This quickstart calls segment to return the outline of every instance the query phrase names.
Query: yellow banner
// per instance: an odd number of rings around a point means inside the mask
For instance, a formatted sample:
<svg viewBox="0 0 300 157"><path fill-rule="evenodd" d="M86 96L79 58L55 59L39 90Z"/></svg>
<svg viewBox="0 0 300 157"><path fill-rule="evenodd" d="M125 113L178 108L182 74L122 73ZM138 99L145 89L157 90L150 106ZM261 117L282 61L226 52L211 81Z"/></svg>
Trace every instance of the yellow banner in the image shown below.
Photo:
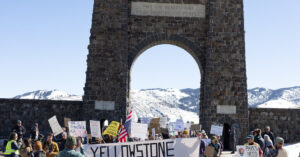
<svg viewBox="0 0 300 157"><path fill-rule="evenodd" d="M118 129L120 124L118 123L120 122L112 121L106 129L103 134L103 135L107 135L105 134L113 136L117 136Z"/></svg>

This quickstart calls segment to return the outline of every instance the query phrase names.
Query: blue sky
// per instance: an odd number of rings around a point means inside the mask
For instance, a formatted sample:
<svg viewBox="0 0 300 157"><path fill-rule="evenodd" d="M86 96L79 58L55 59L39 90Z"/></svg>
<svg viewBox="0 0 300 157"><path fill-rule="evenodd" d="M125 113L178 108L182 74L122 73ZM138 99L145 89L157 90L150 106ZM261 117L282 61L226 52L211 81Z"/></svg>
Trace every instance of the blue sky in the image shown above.
<svg viewBox="0 0 300 157"><path fill-rule="evenodd" d="M0 97L10 97L30 91L41 89L58 89L74 94L83 94L85 79L87 48L90 32L93 0L53 0L49 1L31 0L22 1L16 0L2 0L0 7ZM287 2L280 0L245 0L246 55L248 83L249 88L257 87L278 88L300 85L299 61L300 57L299 39L300 31L300 0L291 0ZM134 89L147 88L199 88L200 73L197 64L189 54L180 48L168 45L160 45L151 48L144 52L136 61L132 69L132 82L130 86Z"/></svg>

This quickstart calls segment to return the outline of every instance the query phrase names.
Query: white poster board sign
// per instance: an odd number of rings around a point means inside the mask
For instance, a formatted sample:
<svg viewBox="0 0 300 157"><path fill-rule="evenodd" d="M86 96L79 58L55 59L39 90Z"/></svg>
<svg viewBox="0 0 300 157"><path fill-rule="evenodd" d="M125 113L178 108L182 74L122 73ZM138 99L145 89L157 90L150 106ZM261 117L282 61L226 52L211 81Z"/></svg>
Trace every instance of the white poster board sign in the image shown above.
<svg viewBox="0 0 300 157"><path fill-rule="evenodd" d="M69 128L70 136L79 137L85 137L87 136L86 125L86 121L69 121Z"/></svg>
<svg viewBox="0 0 300 157"><path fill-rule="evenodd" d="M131 125L131 137L141 138L139 139L143 140L147 139L148 125L146 124L136 123L132 122Z"/></svg>
<svg viewBox="0 0 300 157"><path fill-rule="evenodd" d="M185 123L184 125L186 129L190 130L191 126L191 123L189 122Z"/></svg>
<svg viewBox="0 0 300 157"><path fill-rule="evenodd" d="M57 116L52 116L54 117L51 117L48 121L52 130L52 131L54 135L55 136L56 136L61 133L63 132L63 130L58 122L57 118L55 117Z"/></svg>
<svg viewBox="0 0 300 157"><path fill-rule="evenodd" d="M149 126L151 119L150 117L144 117L140 118L141 123L143 124L147 124Z"/></svg>
<svg viewBox="0 0 300 157"><path fill-rule="evenodd" d="M154 140L155 138L155 133L156 135L155 131L155 128L152 128L152 136Z"/></svg>
<svg viewBox="0 0 300 157"><path fill-rule="evenodd" d="M218 136L222 136L223 132L223 126L217 125L211 125L211 129L210 134L213 134Z"/></svg>
<svg viewBox="0 0 300 157"><path fill-rule="evenodd" d="M201 140L205 143L205 147L209 145L211 143L211 139L203 139Z"/></svg>
<svg viewBox="0 0 300 157"><path fill-rule="evenodd" d="M259 150L258 146L253 146L254 145L250 146L236 146L237 150L237 157L259 157Z"/></svg>
<svg viewBox="0 0 300 157"><path fill-rule="evenodd" d="M164 157L162 156L169 157L199 157L200 140L197 138L181 138L179 139L158 140L152 141L138 142L120 143L104 144L88 145L84 145L84 147L87 157L129 157L131 156L136 157L140 156L149 157L153 156L160 157Z"/></svg>
<svg viewBox="0 0 300 157"><path fill-rule="evenodd" d="M176 122L172 123L173 127L173 131L183 132L184 130L184 124L182 119L177 119Z"/></svg>
<svg viewBox="0 0 300 157"><path fill-rule="evenodd" d="M90 124L91 134L92 137L96 137L100 138L101 136L101 132L100 121L98 121L90 120Z"/></svg>
<svg viewBox="0 0 300 157"><path fill-rule="evenodd" d="M160 120L160 127L163 128L167 128L167 117L161 117Z"/></svg>

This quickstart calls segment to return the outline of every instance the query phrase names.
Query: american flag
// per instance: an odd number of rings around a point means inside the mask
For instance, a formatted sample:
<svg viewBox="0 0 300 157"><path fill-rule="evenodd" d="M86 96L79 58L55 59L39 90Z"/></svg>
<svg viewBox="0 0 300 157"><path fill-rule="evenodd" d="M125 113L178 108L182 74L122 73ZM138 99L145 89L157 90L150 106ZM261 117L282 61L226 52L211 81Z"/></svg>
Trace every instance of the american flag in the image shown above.
<svg viewBox="0 0 300 157"><path fill-rule="evenodd" d="M127 142L128 137L130 133L130 129L132 118L132 106L130 109L129 115L128 113L124 126L124 127L120 125L119 132L120 132L119 135L118 141L121 142Z"/></svg>
<svg viewBox="0 0 300 157"><path fill-rule="evenodd" d="M128 113L126 120L124 124L124 126L129 136L131 132L131 125L133 108L132 106L130 109L129 115Z"/></svg>
<svg viewBox="0 0 300 157"><path fill-rule="evenodd" d="M119 130L120 130L118 141L122 143L123 142L127 142L128 136L126 129L122 126L124 125L119 125L121 126Z"/></svg>

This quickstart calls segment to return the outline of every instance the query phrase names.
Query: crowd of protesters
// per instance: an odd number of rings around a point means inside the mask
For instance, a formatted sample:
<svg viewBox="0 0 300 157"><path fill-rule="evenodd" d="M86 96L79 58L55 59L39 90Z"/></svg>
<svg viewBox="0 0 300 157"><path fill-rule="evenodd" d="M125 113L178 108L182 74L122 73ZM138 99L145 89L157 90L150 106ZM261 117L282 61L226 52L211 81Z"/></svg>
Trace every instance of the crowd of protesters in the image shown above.
<svg viewBox="0 0 300 157"><path fill-rule="evenodd" d="M259 146L259 151L260 157L287 157L288 155L288 154L285 148L283 148L284 143L284 139L282 137L278 137L275 139L274 135L271 131L270 127L268 125L265 129L265 130L262 134L262 130L258 128L251 132L251 134L247 137L248 143L247 141L246 145L255 145Z"/></svg>
<svg viewBox="0 0 300 157"><path fill-rule="evenodd" d="M77 138L69 136L65 127L64 132L54 137L52 133L49 133L45 136L41 134L37 123L35 123L31 130L28 138L25 137L26 130L21 121L18 121L16 126L13 128L9 138L4 145L4 153L5 157L75 157L82 157L86 156L83 146L83 144L92 144L113 143L118 142L118 137L113 137L109 135L104 135L100 138L85 138L77 137ZM287 151L283 147L284 143L284 139L280 137L275 138L273 133L271 131L269 126L267 126L262 134L261 129L256 129L249 134L246 138L247 143L245 143L246 146L251 145L258 146L259 150L259 157L288 157ZM200 141L199 157L220 157L224 147L222 142L219 136L211 136L209 139L205 131L193 131L185 130L182 132L176 132L176 134L163 133L155 134L155 137L149 135L148 140L156 140L180 138L198 137ZM138 141L141 139L132 138L128 137L128 141ZM213 153L208 154L208 150L213 151ZM235 145L232 150L234 154L235 149Z"/></svg>
<svg viewBox="0 0 300 157"><path fill-rule="evenodd" d="M63 157L85 157L86 155L84 150L82 144L83 139L79 137L75 138L67 135L65 128L63 133L60 134L54 138L53 133L48 133L46 137L40 133L37 122L36 122L30 132L29 137L25 137L26 129L22 126L22 122L18 119L17 125L13 128L12 132L9 137L5 142L3 148L5 157Z"/></svg>

